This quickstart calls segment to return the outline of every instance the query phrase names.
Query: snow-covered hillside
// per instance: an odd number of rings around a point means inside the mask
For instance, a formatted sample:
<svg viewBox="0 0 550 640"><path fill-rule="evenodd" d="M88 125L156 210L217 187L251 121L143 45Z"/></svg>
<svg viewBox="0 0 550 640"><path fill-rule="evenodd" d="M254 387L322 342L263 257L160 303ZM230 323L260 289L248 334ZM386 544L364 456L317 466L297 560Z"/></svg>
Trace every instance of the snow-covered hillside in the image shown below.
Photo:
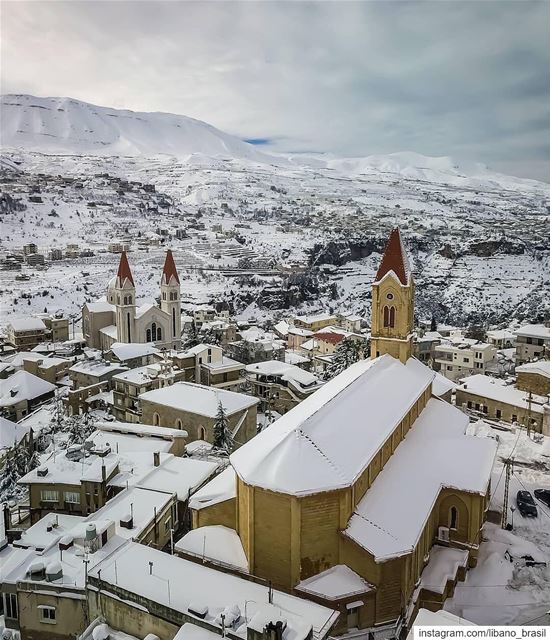
<svg viewBox="0 0 550 640"><path fill-rule="evenodd" d="M145 113L101 107L69 98L50 97L42 98L26 95L3 95L1 103L1 139L3 147L11 147L44 152L101 155L121 155L125 156L167 154L181 158L193 154L202 154L213 157L218 156L263 161L271 160L252 146L235 137L227 134L204 122L187 117L165 113Z"/></svg>

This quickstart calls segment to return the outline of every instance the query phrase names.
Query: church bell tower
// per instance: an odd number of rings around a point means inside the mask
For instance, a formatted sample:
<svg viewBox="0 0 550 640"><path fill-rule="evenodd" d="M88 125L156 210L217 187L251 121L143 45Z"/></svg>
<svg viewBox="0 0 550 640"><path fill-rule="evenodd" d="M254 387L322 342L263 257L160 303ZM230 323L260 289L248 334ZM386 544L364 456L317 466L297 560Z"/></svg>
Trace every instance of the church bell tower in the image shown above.
<svg viewBox="0 0 550 640"><path fill-rule="evenodd" d="M116 310L117 341L125 343L136 342L135 327L136 300L135 289L135 285L128 261L127 254L123 250L120 260L117 274L112 291Z"/></svg>
<svg viewBox="0 0 550 640"><path fill-rule="evenodd" d="M166 255L161 281L161 309L169 315L170 319L170 332L166 339L167 343L170 339L172 343L172 348L179 348L181 343L181 301L180 282L173 256L170 248Z"/></svg>
<svg viewBox="0 0 550 640"><path fill-rule="evenodd" d="M387 353L405 363L412 356L413 348L414 300L414 282L410 268L408 258L403 245L399 228L393 228L385 248L381 263L372 286L371 349L371 358L375 358Z"/></svg>

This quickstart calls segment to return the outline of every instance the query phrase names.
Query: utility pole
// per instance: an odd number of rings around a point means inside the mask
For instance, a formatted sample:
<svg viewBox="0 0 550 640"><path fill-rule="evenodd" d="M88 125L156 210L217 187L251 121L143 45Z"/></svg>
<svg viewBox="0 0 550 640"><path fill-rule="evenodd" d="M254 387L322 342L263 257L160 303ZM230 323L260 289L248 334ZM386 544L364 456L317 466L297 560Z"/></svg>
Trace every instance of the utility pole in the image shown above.
<svg viewBox="0 0 550 640"><path fill-rule="evenodd" d="M513 465L513 459L508 458L504 461L505 469L505 479L504 496L502 513L501 522L501 528L506 530L508 522L508 512L509 490L510 477L511 477Z"/></svg>
<svg viewBox="0 0 550 640"><path fill-rule="evenodd" d="M531 427L531 422L532 400L532 393L533 392L529 391L528 399L528 403L527 424L527 436L530 437Z"/></svg>

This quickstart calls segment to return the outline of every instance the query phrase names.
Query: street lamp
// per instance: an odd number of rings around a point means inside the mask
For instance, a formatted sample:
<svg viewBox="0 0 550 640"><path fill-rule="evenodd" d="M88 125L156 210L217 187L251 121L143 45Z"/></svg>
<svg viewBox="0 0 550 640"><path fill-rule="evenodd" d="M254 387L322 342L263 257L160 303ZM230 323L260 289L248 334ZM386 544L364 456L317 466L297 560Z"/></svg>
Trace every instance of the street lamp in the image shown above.
<svg viewBox="0 0 550 640"><path fill-rule="evenodd" d="M513 531L513 521L514 513L516 509L516 507L512 505L510 508L511 512L511 525Z"/></svg>

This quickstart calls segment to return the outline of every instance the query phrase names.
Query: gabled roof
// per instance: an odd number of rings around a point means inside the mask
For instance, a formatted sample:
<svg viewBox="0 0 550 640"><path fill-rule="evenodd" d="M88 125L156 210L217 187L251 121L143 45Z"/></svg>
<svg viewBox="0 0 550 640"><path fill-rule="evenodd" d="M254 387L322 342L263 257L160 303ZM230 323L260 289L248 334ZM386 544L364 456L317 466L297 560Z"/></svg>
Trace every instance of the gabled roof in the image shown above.
<svg viewBox="0 0 550 640"><path fill-rule="evenodd" d="M162 282L169 284L172 277L179 284L180 282L173 256L172 251L168 248L166 255L163 271Z"/></svg>
<svg viewBox="0 0 550 640"><path fill-rule="evenodd" d="M126 251L122 251L117 274L117 279L119 282L119 286L123 285L124 281L127 279L135 286L132 274L130 268L127 256Z"/></svg>
<svg viewBox="0 0 550 640"><path fill-rule="evenodd" d="M409 284L410 278L410 268L408 258L404 248L399 228L394 228L391 233L385 248L381 263L375 278L375 282L379 282L388 273L393 272L398 280L405 286Z"/></svg>
<svg viewBox="0 0 550 640"><path fill-rule="evenodd" d="M432 383L434 372L429 370L415 370L386 354L376 359L359 361L325 384L320 391L314 393L232 454L230 460L237 474L248 484L291 495L304 495L344 488L353 484L417 400Z"/></svg>

